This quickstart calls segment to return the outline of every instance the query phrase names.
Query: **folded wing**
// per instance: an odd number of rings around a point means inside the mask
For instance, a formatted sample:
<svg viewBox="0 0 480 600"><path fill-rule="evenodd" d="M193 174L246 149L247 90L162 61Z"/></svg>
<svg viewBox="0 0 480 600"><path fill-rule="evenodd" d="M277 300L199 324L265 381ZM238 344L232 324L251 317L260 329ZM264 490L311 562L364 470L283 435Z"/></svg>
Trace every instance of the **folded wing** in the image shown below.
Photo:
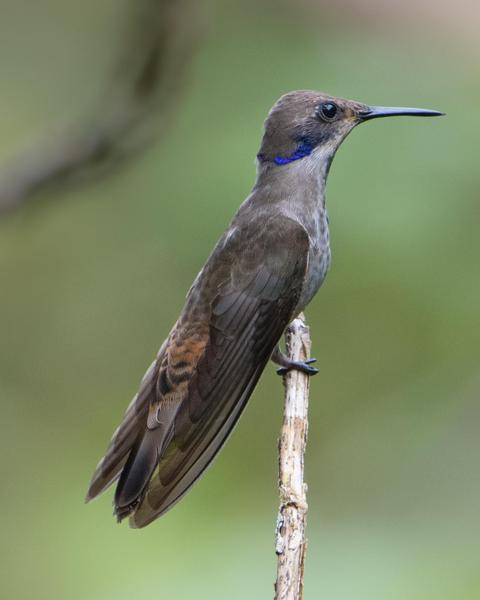
<svg viewBox="0 0 480 600"><path fill-rule="evenodd" d="M171 424L167 444L164 435L156 470L141 495L130 520L133 527L143 527L165 512L187 492L219 451L242 412L274 348L294 314L305 278L308 253L308 234L297 222L282 216L266 218L258 227L235 228L219 243L189 294L185 308L174 330L175 346L180 352L180 358L167 350L165 362L160 374L163 383L157 386L157 394L150 407L149 427L155 427L157 422L162 422L162 411L166 411ZM168 361L177 365L177 372L168 369Z"/></svg>

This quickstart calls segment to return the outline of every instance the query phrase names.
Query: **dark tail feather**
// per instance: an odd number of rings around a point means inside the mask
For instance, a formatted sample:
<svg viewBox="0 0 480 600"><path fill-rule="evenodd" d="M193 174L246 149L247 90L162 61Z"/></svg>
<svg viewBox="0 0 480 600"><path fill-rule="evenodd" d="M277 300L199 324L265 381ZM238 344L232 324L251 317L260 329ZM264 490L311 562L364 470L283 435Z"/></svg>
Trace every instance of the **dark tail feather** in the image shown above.
<svg viewBox="0 0 480 600"><path fill-rule="evenodd" d="M143 434L148 413L148 408L154 396L158 359L152 363L144 376L138 392L128 407L120 425L114 434L104 457L98 464L92 478L86 498L87 502L99 495L117 479L125 465L140 434Z"/></svg>
<svg viewBox="0 0 480 600"><path fill-rule="evenodd" d="M117 485L114 501L114 512L118 519L120 521L134 511L142 500L143 494L155 468L158 463L159 454L161 450L161 441L162 437L159 430L149 430L147 429L143 436L134 446L124 467Z"/></svg>

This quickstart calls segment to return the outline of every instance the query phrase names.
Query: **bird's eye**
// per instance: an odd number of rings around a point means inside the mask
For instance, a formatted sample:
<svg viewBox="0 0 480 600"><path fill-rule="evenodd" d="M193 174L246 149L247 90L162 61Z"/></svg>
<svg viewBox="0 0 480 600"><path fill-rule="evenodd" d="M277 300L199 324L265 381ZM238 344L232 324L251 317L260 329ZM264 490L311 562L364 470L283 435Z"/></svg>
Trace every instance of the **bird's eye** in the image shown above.
<svg viewBox="0 0 480 600"><path fill-rule="evenodd" d="M317 108L316 112L317 116L326 121L332 121L335 117L337 113L337 105L331 102L325 102L327 103L320 104Z"/></svg>

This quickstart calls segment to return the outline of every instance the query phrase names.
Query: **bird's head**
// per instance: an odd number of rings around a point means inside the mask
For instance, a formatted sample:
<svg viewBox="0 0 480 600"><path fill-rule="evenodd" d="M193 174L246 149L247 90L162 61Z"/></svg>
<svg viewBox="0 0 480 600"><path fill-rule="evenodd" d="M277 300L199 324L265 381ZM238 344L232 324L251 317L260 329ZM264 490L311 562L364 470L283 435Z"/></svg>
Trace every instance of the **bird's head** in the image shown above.
<svg viewBox="0 0 480 600"><path fill-rule="evenodd" d="M373 118L404 115L421 116L437 116L443 114L436 111L413 108L385 107L370 106L354 101L337 98L313 91L295 91L282 96L272 108L265 122L265 130L258 158L261 163L279 166L288 164L310 155L318 148L321 155L328 163L333 157L336 150L351 130L358 124Z"/></svg>

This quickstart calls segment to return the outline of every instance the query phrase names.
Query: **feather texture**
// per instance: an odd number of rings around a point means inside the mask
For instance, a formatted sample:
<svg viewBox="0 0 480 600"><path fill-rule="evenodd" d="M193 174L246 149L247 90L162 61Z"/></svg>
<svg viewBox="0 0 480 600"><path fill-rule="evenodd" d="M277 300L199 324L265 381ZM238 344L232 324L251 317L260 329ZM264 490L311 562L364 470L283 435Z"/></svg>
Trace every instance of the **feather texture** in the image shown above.
<svg viewBox="0 0 480 600"><path fill-rule="evenodd" d="M220 241L190 290L182 314L163 346L152 368L147 372L138 395L128 410L122 423L94 477L89 493L90 498L104 489L121 472L115 496L115 511L120 519L129 514L132 527L143 527L162 514L183 496L215 457L239 418L275 346L295 312L303 287L307 265L309 238L302 226L285 216L277 215L264 219L254 227L233 227Z"/></svg>

